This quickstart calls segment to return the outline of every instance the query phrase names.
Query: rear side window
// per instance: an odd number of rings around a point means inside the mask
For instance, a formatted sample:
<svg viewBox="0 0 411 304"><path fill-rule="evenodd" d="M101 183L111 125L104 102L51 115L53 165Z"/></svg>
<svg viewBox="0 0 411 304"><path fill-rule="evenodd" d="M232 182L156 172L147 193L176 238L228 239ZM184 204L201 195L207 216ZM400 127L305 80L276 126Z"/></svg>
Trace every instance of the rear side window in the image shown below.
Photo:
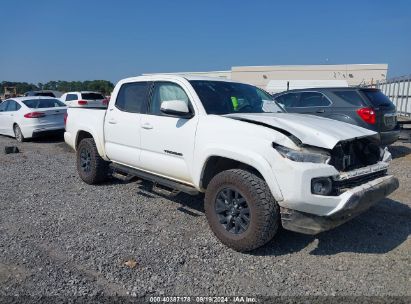
<svg viewBox="0 0 411 304"><path fill-rule="evenodd" d="M122 85L118 94L116 101L115 106L119 109L126 112L137 113L141 113L147 104L147 99L149 91L150 86L150 82L135 82L133 83L127 83Z"/></svg>
<svg viewBox="0 0 411 304"><path fill-rule="evenodd" d="M362 98L357 91L353 90L349 91L344 91L346 90L342 91L333 91L333 93L345 101L351 104L352 105L359 106L363 106L364 102L363 102Z"/></svg>
<svg viewBox="0 0 411 304"><path fill-rule="evenodd" d="M298 107L315 107L328 106L331 104L329 100L322 94L317 92L302 92L301 95Z"/></svg>
<svg viewBox="0 0 411 304"><path fill-rule="evenodd" d="M98 93L82 93L81 96L82 94L82 99L87 100L97 100L104 99L104 96L102 94Z"/></svg>
<svg viewBox="0 0 411 304"><path fill-rule="evenodd" d="M70 101L77 100L78 96L77 98L77 94L67 94L65 101Z"/></svg>
<svg viewBox="0 0 411 304"><path fill-rule="evenodd" d="M373 106L392 106L393 104L389 98L380 91L378 90L374 90L370 91L366 90L361 91L364 93Z"/></svg>
<svg viewBox="0 0 411 304"><path fill-rule="evenodd" d="M299 98L300 98L300 93L288 93L290 94L286 94L276 97L275 100L279 103L285 107L293 107L297 106Z"/></svg>
<svg viewBox="0 0 411 304"><path fill-rule="evenodd" d="M27 107L35 109L42 108L64 107L66 105L60 101L56 99L35 99L31 100L26 100L22 102L27 106Z"/></svg>
<svg viewBox="0 0 411 304"><path fill-rule="evenodd" d="M13 100L10 100L8 104L6 110L7 112L14 111L18 111L21 107L18 103Z"/></svg>

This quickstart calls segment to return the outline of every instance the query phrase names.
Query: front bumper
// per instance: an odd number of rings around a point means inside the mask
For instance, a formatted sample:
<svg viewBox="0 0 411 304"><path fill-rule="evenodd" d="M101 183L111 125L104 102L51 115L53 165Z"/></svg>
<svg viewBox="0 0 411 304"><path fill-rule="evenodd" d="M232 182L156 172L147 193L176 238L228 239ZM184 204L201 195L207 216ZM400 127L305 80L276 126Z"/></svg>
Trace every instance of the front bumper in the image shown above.
<svg viewBox="0 0 411 304"><path fill-rule="evenodd" d="M387 196L399 187L399 183L398 179L390 175L373 180L367 183L351 189L347 191L349 194L342 206L336 212L326 216L320 216L291 209L285 208L281 208L281 214L282 224L285 229L306 234L315 234L332 229L344 223L370 208L373 205Z"/></svg>

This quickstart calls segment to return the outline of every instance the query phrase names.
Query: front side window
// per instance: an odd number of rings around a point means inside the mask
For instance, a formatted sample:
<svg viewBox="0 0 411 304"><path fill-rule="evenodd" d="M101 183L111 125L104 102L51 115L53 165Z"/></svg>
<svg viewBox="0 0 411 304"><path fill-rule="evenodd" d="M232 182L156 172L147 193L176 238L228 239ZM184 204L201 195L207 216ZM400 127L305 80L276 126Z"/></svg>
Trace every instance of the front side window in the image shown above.
<svg viewBox="0 0 411 304"><path fill-rule="evenodd" d="M52 98L48 99L40 99L24 100L23 103L28 107L33 109L46 108L63 107L67 106L65 104L60 101L56 99L50 99Z"/></svg>
<svg viewBox="0 0 411 304"><path fill-rule="evenodd" d="M174 83L170 82L156 82L154 88L149 108L148 113L155 115L163 115L160 109L162 101L180 100L184 101L190 109L189 100L187 95L183 89L178 85Z"/></svg>
<svg viewBox="0 0 411 304"><path fill-rule="evenodd" d="M328 106L331 104L329 100L322 94L317 92L302 92L300 98L298 107L321 107Z"/></svg>
<svg viewBox="0 0 411 304"><path fill-rule="evenodd" d="M132 83L126 83L122 85L118 94L115 105L119 110L127 112L136 113L142 113L145 106L146 106L147 100L148 95L150 87L151 82L134 82Z"/></svg>
<svg viewBox="0 0 411 304"><path fill-rule="evenodd" d="M287 108L289 108L297 106L300 97L300 93L287 93L289 94L284 94L274 98L280 104Z"/></svg>
<svg viewBox="0 0 411 304"><path fill-rule="evenodd" d="M207 113L221 115L235 113L256 113L279 112L284 112L282 108L277 104L269 94L254 86L246 84L221 81L197 80L192 80L190 82L200 99Z"/></svg>

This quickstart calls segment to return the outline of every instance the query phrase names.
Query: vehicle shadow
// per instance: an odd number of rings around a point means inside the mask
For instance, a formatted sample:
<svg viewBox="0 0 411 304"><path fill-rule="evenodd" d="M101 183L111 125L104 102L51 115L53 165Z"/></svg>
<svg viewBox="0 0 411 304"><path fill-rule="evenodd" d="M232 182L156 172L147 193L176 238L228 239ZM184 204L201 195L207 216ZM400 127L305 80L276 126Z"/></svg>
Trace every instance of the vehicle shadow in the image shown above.
<svg viewBox="0 0 411 304"><path fill-rule="evenodd" d="M411 232L411 209L408 205L389 199L385 199L369 210L356 218L332 230L324 232L315 236L305 235L288 231L281 229L275 238L266 245L252 252L251 255L262 256L280 256L300 251L309 246L318 239L317 246L309 253L312 255L331 255L343 252L348 252L378 254L383 254L391 251L406 241Z"/></svg>
<svg viewBox="0 0 411 304"><path fill-rule="evenodd" d="M184 193L180 193L175 196L164 195L164 194L153 191L153 183L148 181L142 180L138 180L139 184L137 194L144 196L148 198L152 198L161 197L174 202L180 205L177 209L182 212L192 216L200 216L204 214L204 203L203 205L204 194L201 194L194 196L189 195Z"/></svg>
<svg viewBox="0 0 411 304"><path fill-rule="evenodd" d="M52 134L45 136L37 137L30 140L34 143L55 143L64 142L64 134L62 133L58 133L56 134Z"/></svg>
<svg viewBox="0 0 411 304"><path fill-rule="evenodd" d="M314 236L297 233L285 230L280 228L274 239L267 244L247 254L258 256L281 256L301 251L308 247L314 247L308 254L321 256L326 255L332 255L343 252L382 254L389 252L404 243L411 234L411 208L406 204L390 199L384 199L369 210L348 222L334 229L319 234ZM139 184L137 193L145 196L149 198L155 198L162 197L181 205L176 209L193 217L204 216L204 195L191 196L187 194L181 193L174 197L160 194L152 191L152 183L147 181L138 180Z"/></svg>
<svg viewBox="0 0 411 304"><path fill-rule="evenodd" d="M391 154L393 159L400 158L408 155L411 154L411 148L401 145L391 145L389 148L389 150Z"/></svg>

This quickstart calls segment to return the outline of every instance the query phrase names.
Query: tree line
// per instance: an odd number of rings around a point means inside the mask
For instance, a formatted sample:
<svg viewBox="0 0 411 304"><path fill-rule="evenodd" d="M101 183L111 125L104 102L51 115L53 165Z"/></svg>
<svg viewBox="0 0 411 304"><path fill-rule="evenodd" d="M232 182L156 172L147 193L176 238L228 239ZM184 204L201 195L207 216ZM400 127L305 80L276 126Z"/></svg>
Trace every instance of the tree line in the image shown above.
<svg viewBox="0 0 411 304"><path fill-rule="evenodd" d="M95 91L100 92L106 95L110 95L115 85L112 82L104 80L80 81L60 81L50 81L46 83L40 83L34 84L32 83L22 82L2 81L0 84L0 96L4 91L4 87L16 87L17 94L21 95L28 91L45 90L54 90L62 92L77 91Z"/></svg>

